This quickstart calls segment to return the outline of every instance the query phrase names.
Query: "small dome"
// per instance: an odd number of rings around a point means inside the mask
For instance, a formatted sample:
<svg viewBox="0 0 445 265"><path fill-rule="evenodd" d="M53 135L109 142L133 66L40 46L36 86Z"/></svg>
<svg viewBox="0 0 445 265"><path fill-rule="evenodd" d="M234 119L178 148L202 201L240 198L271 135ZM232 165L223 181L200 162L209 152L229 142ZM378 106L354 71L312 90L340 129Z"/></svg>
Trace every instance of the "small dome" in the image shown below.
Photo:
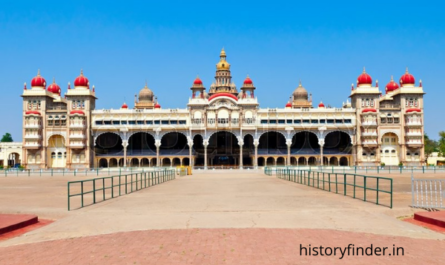
<svg viewBox="0 0 445 265"><path fill-rule="evenodd" d="M292 108L292 105L289 101L285 106L285 108Z"/></svg>
<svg viewBox="0 0 445 265"><path fill-rule="evenodd" d="M415 83L415 79L413 75L412 75L408 72L408 68L407 68L405 73L400 79L400 84L401 86L410 85L414 85Z"/></svg>
<svg viewBox="0 0 445 265"><path fill-rule="evenodd" d="M385 88L386 92L386 93L391 92L399 88L399 86L393 79L393 77L391 77L391 79L389 83L387 84Z"/></svg>
<svg viewBox="0 0 445 265"><path fill-rule="evenodd" d="M47 90L52 93L57 94L60 96L61 92L61 90L59 86L55 83L55 81L54 79L52 84L48 86Z"/></svg>
<svg viewBox="0 0 445 265"><path fill-rule="evenodd" d="M294 100L302 99L303 100L308 100L308 93L306 89L302 86L301 82L300 82L298 87L294 90L293 94L294 98Z"/></svg>
<svg viewBox="0 0 445 265"><path fill-rule="evenodd" d="M252 81L248 75L244 81L244 84L250 84L248 85L253 84Z"/></svg>
<svg viewBox="0 0 445 265"><path fill-rule="evenodd" d="M120 107L123 109L128 109L128 105L124 102L122 106Z"/></svg>
<svg viewBox="0 0 445 265"><path fill-rule="evenodd" d="M370 75L366 73L365 69L364 69L362 74L358 77L357 82L357 84L358 86L363 85L372 85L372 79Z"/></svg>
<svg viewBox="0 0 445 265"><path fill-rule="evenodd" d="M154 107L156 109L160 109L161 107L162 106L158 103L156 103Z"/></svg>
<svg viewBox="0 0 445 265"><path fill-rule="evenodd" d="M325 106L323 102L320 102L318 106L320 108L325 108Z"/></svg>
<svg viewBox="0 0 445 265"><path fill-rule="evenodd" d="M44 78L40 75L40 70L38 70L38 72L37 76L32 79L31 83L31 87L46 87L46 82Z"/></svg>
<svg viewBox="0 0 445 265"><path fill-rule="evenodd" d="M200 78L198 77L194 80L193 84L196 85L202 85L203 84Z"/></svg>
<svg viewBox="0 0 445 265"><path fill-rule="evenodd" d="M145 87L140 90L139 95L139 102L149 102L153 101L153 93L148 87L146 83Z"/></svg>
<svg viewBox="0 0 445 265"><path fill-rule="evenodd" d="M83 74L83 72L82 69L80 75L76 78L74 82L74 86L76 87L80 86L81 87L89 87L89 81Z"/></svg>

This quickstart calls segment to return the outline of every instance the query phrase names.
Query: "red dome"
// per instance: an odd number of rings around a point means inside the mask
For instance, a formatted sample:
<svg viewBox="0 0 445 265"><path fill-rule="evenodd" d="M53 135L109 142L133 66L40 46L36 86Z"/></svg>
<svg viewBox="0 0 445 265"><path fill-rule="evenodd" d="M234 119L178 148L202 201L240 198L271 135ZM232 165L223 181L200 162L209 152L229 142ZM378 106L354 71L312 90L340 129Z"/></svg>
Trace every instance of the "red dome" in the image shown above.
<svg viewBox="0 0 445 265"><path fill-rule="evenodd" d="M291 107L292 107L292 105L289 101L285 106L286 108Z"/></svg>
<svg viewBox="0 0 445 265"><path fill-rule="evenodd" d="M325 106L321 101L318 106L319 108L323 107L324 109Z"/></svg>
<svg viewBox="0 0 445 265"><path fill-rule="evenodd" d="M200 78L198 77L194 80L193 84L196 85L202 85L203 84Z"/></svg>
<svg viewBox="0 0 445 265"><path fill-rule="evenodd" d="M365 72L365 69L364 69L362 74L358 77L357 81L357 85L361 85L365 84L372 85L372 79L370 75Z"/></svg>
<svg viewBox="0 0 445 265"><path fill-rule="evenodd" d="M74 114L85 115L85 113L81 110L73 110L69 113L72 115Z"/></svg>
<svg viewBox="0 0 445 265"><path fill-rule="evenodd" d="M392 77L391 78L390 82L386 85L386 91L387 93L395 90L399 88L399 85L394 81Z"/></svg>
<svg viewBox="0 0 445 265"><path fill-rule="evenodd" d="M156 109L160 109L161 107L162 106L158 103L156 103L154 107Z"/></svg>
<svg viewBox="0 0 445 265"><path fill-rule="evenodd" d="M81 70L80 76L77 77L74 82L74 86L76 87L78 86L89 87L89 80L83 75L83 71Z"/></svg>
<svg viewBox="0 0 445 265"><path fill-rule="evenodd" d="M414 85L415 83L415 79L408 71L408 69L406 69L406 71L404 75L400 78L400 85L403 86L408 84L410 85Z"/></svg>
<svg viewBox="0 0 445 265"><path fill-rule="evenodd" d="M37 76L32 79L31 83L31 87L46 87L46 82L44 78L40 75L40 71L39 70Z"/></svg>
<svg viewBox="0 0 445 265"><path fill-rule="evenodd" d="M244 84L252 84L253 83L251 79L249 77L248 75L244 81Z"/></svg>
<svg viewBox="0 0 445 265"><path fill-rule="evenodd" d="M123 109L128 109L128 105L125 103L120 107Z"/></svg>
<svg viewBox="0 0 445 265"><path fill-rule="evenodd" d="M55 83L55 79L52 84L48 86L47 90L52 93L57 94L60 96L61 92L61 90L59 86Z"/></svg>

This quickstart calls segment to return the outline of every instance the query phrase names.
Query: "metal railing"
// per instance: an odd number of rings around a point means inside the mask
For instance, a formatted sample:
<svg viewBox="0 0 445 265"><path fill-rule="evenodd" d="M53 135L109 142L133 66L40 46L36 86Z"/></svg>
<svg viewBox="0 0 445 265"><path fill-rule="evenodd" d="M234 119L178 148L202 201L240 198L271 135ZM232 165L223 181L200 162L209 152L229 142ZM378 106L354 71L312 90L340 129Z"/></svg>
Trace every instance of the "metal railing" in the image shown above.
<svg viewBox="0 0 445 265"><path fill-rule="evenodd" d="M134 192L139 190L163 183L167 181L175 179L175 169L165 169L161 170L143 172L99 178L75 181L71 181L67 183L68 205L68 211L71 211L71 197L80 197L80 207L76 208L78 209L110 199ZM77 192L71 193L75 188L77 188Z"/></svg>
<svg viewBox="0 0 445 265"><path fill-rule="evenodd" d="M395 173L395 174L410 173L445 173L445 166L328 166L310 165L306 165L294 166L296 165L288 166L278 166L264 166L266 167L270 167L272 171L274 167L275 168L303 169L319 171L334 173L352 173L356 174L357 172L362 173L390 174Z"/></svg>
<svg viewBox="0 0 445 265"><path fill-rule="evenodd" d="M334 173L319 171L315 171L299 169L285 168L276 168L264 167L264 174L272 176L275 171L276 177L308 186L346 196L348 196L368 202L372 202L378 205L383 205L392 208L393 204L393 179L391 178L361 175L349 173ZM386 203L382 203L382 199L386 199ZM386 190L381 186L387 186Z"/></svg>
<svg viewBox="0 0 445 265"><path fill-rule="evenodd" d="M110 168L106 168L74 169L61 168L45 169L19 169L21 168L1 169L0 172L0 176L6 177L33 176L38 176L42 177L47 176L86 176L97 176L105 174L117 174L121 175L122 174L142 172L146 171L164 169L171 169L174 167L114 167Z"/></svg>
<svg viewBox="0 0 445 265"><path fill-rule="evenodd" d="M416 208L433 209L445 209L445 179L416 179L411 175L412 200L412 207Z"/></svg>

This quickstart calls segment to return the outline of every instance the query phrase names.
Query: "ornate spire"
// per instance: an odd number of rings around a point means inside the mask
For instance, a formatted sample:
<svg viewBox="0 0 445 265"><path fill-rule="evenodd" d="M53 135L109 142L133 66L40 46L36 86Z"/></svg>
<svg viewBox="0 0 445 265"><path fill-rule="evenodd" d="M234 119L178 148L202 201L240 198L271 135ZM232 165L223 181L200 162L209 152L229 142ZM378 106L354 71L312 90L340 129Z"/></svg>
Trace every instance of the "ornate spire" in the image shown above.
<svg viewBox="0 0 445 265"><path fill-rule="evenodd" d="M83 76L83 69L81 69L80 74L80 76Z"/></svg>
<svg viewBox="0 0 445 265"><path fill-rule="evenodd" d="M68 82L68 89L72 89L70 87L70 82Z"/></svg>
<svg viewBox="0 0 445 265"><path fill-rule="evenodd" d="M366 70L364 66L363 69L363 73L366 73Z"/></svg>
<svg viewBox="0 0 445 265"><path fill-rule="evenodd" d="M376 80L376 87L379 87L378 82L378 80Z"/></svg>
<svg viewBox="0 0 445 265"><path fill-rule="evenodd" d="M38 76L40 76L40 69L38 69L37 77Z"/></svg>
<svg viewBox="0 0 445 265"><path fill-rule="evenodd" d="M25 81L24 86L24 90L27 90L26 83Z"/></svg>

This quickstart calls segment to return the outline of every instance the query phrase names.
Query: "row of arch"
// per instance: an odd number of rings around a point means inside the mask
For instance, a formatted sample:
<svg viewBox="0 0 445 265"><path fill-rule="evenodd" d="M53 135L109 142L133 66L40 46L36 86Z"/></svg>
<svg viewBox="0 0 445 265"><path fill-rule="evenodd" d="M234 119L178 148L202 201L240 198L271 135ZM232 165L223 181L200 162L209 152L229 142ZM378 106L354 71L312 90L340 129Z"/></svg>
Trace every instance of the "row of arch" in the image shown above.
<svg viewBox="0 0 445 265"><path fill-rule="evenodd" d="M290 157L290 166L315 166L321 164L318 157L311 156L309 157ZM282 166L287 165L286 161L286 157L258 157L258 166ZM329 166L349 166L350 162L349 158L345 156L338 157L334 156L332 157L323 157L323 164Z"/></svg>
<svg viewBox="0 0 445 265"><path fill-rule="evenodd" d="M134 167L152 167L157 165L157 158L129 158L128 161L127 166ZM173 166L173 167L178 166L189 166L190 162L189 158L180 158L178 157L170 158L167 157L160 159L161 165L166 167ZM100 158L98 161L98 165L103 168L110 167L124 167L124 158Z"/></svg>
<svg viewBox="0 0 445 265"><path fill-rule="evenodd" d="M129 137L127 150L132 154L156 152L156 141L152 134L144 132L136 132ZM290 149L298 153L299 150L310 153L318 153L320 149L320 145L316 133L303 131L295 134L292 138ZM339 131L335 131L326 135L324 142L323 148L326 152L349 153L352 147L351 138L347 133ZM99 135L96 139L95 149L98 154L117 154L123 151L122 138L117 134L109 132ZM182 132L168 132L161 139L160 152L164 154L166 150L189 150L187 138ZM287 150L287 141L282 133L274 131L270 131L260 135L258 149ZM225 131L219 131L212 134L208 141L210 148L218 143L223 142L224 146L230 146L234 148L238 148L240 141L233 133ZM204 149L204 138L199 133L193 137L193 149ZM254 137L250 134L246 134L243 139L243 148L253 148L254 144Z"/></svg>

